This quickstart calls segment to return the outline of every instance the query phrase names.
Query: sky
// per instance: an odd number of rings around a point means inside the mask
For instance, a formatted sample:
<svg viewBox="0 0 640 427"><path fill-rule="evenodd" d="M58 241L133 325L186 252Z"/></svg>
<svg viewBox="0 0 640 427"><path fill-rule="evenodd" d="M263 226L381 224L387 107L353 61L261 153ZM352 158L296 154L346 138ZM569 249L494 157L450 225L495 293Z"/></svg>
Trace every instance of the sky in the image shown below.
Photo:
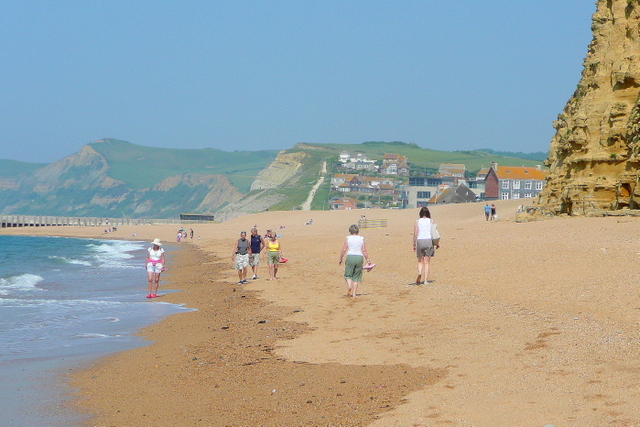
<svg viewBox="0 0 640 427"><path fill-rule="evenodd" d="M107 137L147 146L169 148L218 148L226 151L287 149L300 142L356 144L367 141L403 141L427 148L450 151L489 148L500 151L547 152L554 131L551 125L576 88L591 37L591 15L596 11L593 0L482 1L276 0L263 1L21 0L2 0L0 10L0 159L50 163L76 152L87 143Z"/></svg>

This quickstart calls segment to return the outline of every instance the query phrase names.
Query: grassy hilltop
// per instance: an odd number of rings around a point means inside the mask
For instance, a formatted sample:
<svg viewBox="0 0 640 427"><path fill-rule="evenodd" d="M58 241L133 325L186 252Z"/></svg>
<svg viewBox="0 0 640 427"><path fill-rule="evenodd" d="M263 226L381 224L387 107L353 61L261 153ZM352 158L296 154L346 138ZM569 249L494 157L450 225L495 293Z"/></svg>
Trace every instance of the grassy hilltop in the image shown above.
<svg viewBox="0 0 640 427"><path fill-rule="evenodd" d="M330 180L340 152L363 153L372 159L381 159L385 153L398 153L407 157L413 168L419 170L437 169L440 163L463 163L472 172L495 161L502 165L529 166L540 164L541 160L512 157L504 153L481 151L443 151L421 148L416 145L399 142L367 142L359 144L334 144L300 143L287 150L235 151L231 152L214 149L170 149L142 146L114 139L103 139L86 145L78 152L51 164L40 164L0 160L0 214L11 214L128 217L176 217L180 213L222 213L226 218L263 210L287 210L299 207L307 198L311 189L321 175L322 165L326 162L325 179L311 204L312 209L326 209L330 193Z"/></svg>

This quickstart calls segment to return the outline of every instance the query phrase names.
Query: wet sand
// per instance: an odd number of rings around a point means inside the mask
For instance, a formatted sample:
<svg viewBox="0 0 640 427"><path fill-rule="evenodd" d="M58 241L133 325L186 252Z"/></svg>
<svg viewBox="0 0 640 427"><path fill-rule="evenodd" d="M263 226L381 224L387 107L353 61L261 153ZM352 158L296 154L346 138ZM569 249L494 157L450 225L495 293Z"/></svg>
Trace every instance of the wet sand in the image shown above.
<svg viewBox="0 0 640 427"><path fill-rule="evenodd" d="M79 387L78 408L95 415L89 425L357 425L390 426L487 425L639 425L640 417L639 291L635 272L638 261L640 220L628 217L590 218L562 218L518 224L513 219L519 201L497 202L499 221L485 222L481 204L434 206L431 211L442 235L442 245L433 261L430 285L414 286L416 271L411 235L418 210L363 210L332 212L268 212L205 226L194 226L196 238L173 254L166 286L183 291L161 297L167 302L182 303L199 311L174 315L140 332L154 344L108 357L73 376L72 385ZM279 280L269 283L266 262L261 261L260 279L238 286L230 254L239 232L256 224L261 232L278 226L287 263L282 266ZM338 257L347 228L364 213L368 219L387 219L389 227L361 230L376 268L365 276L357 298L347 298ZM106 237L152 239L174 240L176 226L123 227ZM81 237L104 237L98 229L69 227L63 229L5 230L1 233L66 234ZM147 287L143 277L140 286L142 298Z"/></svg>

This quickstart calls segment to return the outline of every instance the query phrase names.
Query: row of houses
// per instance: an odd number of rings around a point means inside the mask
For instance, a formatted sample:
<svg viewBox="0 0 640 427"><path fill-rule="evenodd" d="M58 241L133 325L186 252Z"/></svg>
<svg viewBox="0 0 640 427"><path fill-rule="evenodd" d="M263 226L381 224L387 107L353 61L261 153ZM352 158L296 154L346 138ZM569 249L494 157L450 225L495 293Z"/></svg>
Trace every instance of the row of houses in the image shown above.
<svg viewBox="0 0 640 427"><path fill-rule="evenodd" d="M346 170L376 172L385 175L393 175L403 177L409 177L409 169L407 157L396 153L385 153L382 159L380 165L376 165L377 161L369 158L364 153L357 153L353 155L346 151L342 151L339 156L340 167Z"/></svg>
<svg viewBox="0 0 640 427"><path fill-rule="evenodd" d="M402 208L420 207L435 203L453 203L468 202L476 200L517 199L535 198L543 188L546 176L540 166L529 167L500 166L494 161L490 167L481 169L475 178L467 178L465 165L459 164L441 164L437 175L420 177L411 177L402 184L396 179L389 177L366 177L355 174L335 174L331 181L332 190L345 193L345 196L332 199L332 209L350 209L356 202L347 198L346 193L360 193L376 195L393 195Z"/></svg>
<svg viewBox="0 0 640 427"><path fill-rule="evenodd" d="M362 176L358 174L349 174L335 173L331 179L331 190L346 193L351 193L380 194L393 195L396 187L396 179L389 177L372 177Z"/></svg>
<svg viewBox="0 0 640 427"><path fill-rule="evenodd" d="M456 203L477 200L487 200L528 199L537 197L544 186L546 174L539 165L535 167L500 166L493 161L490 167L481 169L475 178L464 178L464 165L448 165L441 167L438 174L432 177L410 177L408 185L401 186L402 192L401 198L403 207L420 207L435 203ZM455 175L451 170L456 170Z"/></svg>

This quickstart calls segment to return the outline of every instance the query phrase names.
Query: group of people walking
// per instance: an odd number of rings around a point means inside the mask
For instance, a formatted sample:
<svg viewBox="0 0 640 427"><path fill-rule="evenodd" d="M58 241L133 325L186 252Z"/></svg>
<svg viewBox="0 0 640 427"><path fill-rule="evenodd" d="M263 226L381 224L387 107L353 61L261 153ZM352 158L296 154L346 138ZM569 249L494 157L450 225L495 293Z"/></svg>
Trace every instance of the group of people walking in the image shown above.
<svg viewBox="0 0 640 427"><path fill-rule="evenodd" d="M259 234L255 226L251 231L251 235L248 239L246 231L242 231L233 248L231 258L238 273L238 284L246 284L249 267L253 270L252 280L258 279L258 269L263 251L269 270L269 280L277 280L278 268L280 263L286 261L283 257L282 246L276 232L269 229L264 237ZM345 239L340 255L338 264L345 266L344 277L347 287L347 296L356 298L358 288L362 280L363 271L369 271L376 265L371 263L363 236L359 235L360 228L355 223L349 227L349 234ZM430 262L439 246L439 234L427 207L422 207L419 212L419 217L414 224L413 237L413 249L417 257L417 276L415 284L419 285L429 283ZM159 239L155 239L147 251L146 264L148 275L148 299L157 297L160 275L165 269L165 263L164 250Z"/></svg>
<svg viewBox="0 0 640 427"><path fill-rule="evenodd" d="M269 280L277 280L278 267L283 258L281 245L277 233L271 230L267 230L265 237L259 235L257 228L253 227L251 231L250 239L247 239L246 232L242 231L233 249L232 256L232 260L237 271L239 279L238 284L243 284L248 283L247 276L249 266L251 266L253 274L252 280L258 279L258 268L261 258L261 254L266 247L265 256L269 270Z"/></svg>
<svg viewBox="0 0 640 427"><path fill-rule="evenodd" d="M376 265L371 263L363 237L359 235L359 227L354 224L349 227L350 235L346 237L339 259L339 266L344 262L345 266L344 278L347 286L347 296L356 297L358 287L362 280L363 270L370 270ZM439 248L439 232L436 236L437 227L431 219L431 215L428 207L422 207L419 212L419 219L415 222L413 236L413 249L417 256L418 262L417 266L418 274L415 283L417 285L428 283L428 279L431 259L435 254L435 249Z"/></svg>

